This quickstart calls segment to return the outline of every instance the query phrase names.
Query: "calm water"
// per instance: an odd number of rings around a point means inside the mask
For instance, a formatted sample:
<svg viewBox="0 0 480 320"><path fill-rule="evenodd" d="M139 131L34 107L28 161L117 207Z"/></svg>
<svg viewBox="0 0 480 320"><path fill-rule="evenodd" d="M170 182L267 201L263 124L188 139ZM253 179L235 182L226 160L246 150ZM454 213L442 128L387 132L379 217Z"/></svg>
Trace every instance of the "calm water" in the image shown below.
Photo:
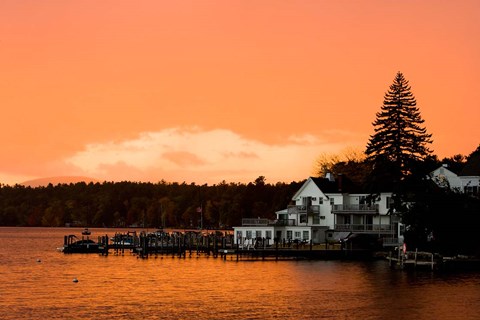
<svg viewBox="0 0 480 320"><path fill-rule="evenodd" d="M0 319L257 319L480 319L480 273L434 274L427 272L410 273L390 270L385 262L292 261L240 262L203 257L181 259L172 257L139 259L132 255L103 257L95 254L79 254L65 255L55 250L63 244L63 235L72 233L81 234L79 229L5 228L0 228ZM114 230L93 229L93 236L104 234L114 235ZM78 278L78 283L72 282L73 278Z"/></svg>

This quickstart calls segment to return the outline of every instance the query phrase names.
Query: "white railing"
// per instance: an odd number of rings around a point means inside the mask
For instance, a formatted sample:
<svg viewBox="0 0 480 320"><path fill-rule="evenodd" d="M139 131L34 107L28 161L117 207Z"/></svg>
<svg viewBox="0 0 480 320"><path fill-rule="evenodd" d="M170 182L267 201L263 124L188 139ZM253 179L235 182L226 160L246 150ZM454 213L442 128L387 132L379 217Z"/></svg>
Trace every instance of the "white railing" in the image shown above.
<svg viewBox="0 0 480 320"><path fill-rule="evenodd" d="M320 205L290 205L287 207L288 213L289 214L319 214L320 212Z"/></svg>
<svg viewBox="0 0 480 320"><path fill-rule="evenodd" d="M336 205L332 205L332 212L335 213L356 213L356 212L364 214L365 213L377 213L379 209L379 208L378 204L369 205L367 204L340 204Z"/></svg>
<svg viewBox="0 0 480 320"><path fill-rule="evenodd" d="M286 219L272 220L260 218L254 219L256 218L246 218L242 219L242 226L295 226L296 224L296 220L294 219Z"/></svg>
<svg viewBox="0 0 480 320"><path fill-rule="evenodd" d="M256 218L258 219L252 218L244 218L246 219L242 219L242 226L267 226L271 224L269 219L262 219Z"/></svg>
<svg viewBox="0 0 480 320"><path fill-rule="evenodd" d="M379 233L383 233L387 232L389 233L393 232L393 227L389 224L339 224L335 224L335 230L338 231L362 232Z"/></svg>

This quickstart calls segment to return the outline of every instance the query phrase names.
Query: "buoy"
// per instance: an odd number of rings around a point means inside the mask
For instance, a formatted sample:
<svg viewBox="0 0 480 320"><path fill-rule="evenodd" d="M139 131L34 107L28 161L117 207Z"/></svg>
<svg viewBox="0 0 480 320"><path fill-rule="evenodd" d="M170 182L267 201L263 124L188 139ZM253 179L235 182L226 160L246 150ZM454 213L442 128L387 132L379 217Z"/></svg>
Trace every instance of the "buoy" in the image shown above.
<svg viewBox="0 0 480 320"><path fill-rule="evenodd" d="M36 262L40 263L42 261L39 259L37 259Z"/></svg>
<svg viewBox="0 0 480 320"><path fill-rule="evenodd" d="M75 277L73 280L74 283L77 283L78 281L77 277L76 279Z"/></svg>

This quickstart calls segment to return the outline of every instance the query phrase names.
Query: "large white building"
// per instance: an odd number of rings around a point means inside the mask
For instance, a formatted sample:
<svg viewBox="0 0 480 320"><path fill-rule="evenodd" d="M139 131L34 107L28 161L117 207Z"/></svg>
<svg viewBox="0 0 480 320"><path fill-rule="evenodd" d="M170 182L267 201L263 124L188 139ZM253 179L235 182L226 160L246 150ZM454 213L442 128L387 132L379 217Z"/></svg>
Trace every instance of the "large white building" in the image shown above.
<svg viewBox="0 0 480 320"><path fill-rule="evenodd" d="M447 166L443 165L438 168L430 173L430 176L435 183L440 187L445 188L449 188L454 191L478 196L480 193L480 176L459 175L449 170Z"/></svg>
<svg viewBox="0 0 480 320"><path fill-rule="evenodd" d="M336 181L332 178L308 178L292 198L292 203L286 209L276 212L276 220L261 219L243 219L242 226L234 227L235 242L244 247L254 246L256 242L268 245L273 245L275 240L281 242L299 241L316 244L328 242L337 241L352 234L366 234L378 236L382 240L384 245L398 245L404 241L400 233L400 225L396 216L392 214L392 193L371 194L359 192L346 184L347 180L341 175Z"/></svg>

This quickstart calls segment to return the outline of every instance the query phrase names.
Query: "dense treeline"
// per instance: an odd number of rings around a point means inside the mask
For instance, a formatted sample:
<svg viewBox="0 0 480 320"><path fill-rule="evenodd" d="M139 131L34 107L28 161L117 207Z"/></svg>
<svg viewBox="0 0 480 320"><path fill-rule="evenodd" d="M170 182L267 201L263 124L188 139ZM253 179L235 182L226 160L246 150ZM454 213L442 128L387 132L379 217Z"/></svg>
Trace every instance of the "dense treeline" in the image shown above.
<svg viewBox="0 0 480 320"><path fill-rule="evenodd" d="M122 227L126 226L196 228L202 223L203 227L222 228L240 224L242 218L255 217L275 218L275 211L283 209L288 205L293 194L298 190L302 182L267 184L264 177L259 177L254 182L246 184L224 182L213 186L204 185L171 183L164 182L154 183L118 182L62 184L33 188L19 185L11 186L1 186L0 191L0 226L64 226L69 223L74 226L103 227Z"/></svg>

